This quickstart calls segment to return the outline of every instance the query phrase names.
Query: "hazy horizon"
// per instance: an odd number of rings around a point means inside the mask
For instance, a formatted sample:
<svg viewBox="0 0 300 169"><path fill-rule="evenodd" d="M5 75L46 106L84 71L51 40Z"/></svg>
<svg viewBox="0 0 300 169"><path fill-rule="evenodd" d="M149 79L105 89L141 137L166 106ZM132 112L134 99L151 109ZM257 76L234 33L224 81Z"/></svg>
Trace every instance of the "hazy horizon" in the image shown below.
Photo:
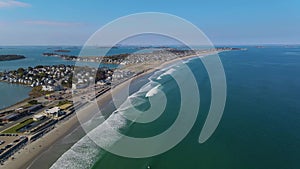
<svg viewBox="0 0 300 169"><path fill-rule="evenodd" d="M255 0L251 1L242 0L216 1L202 1L188 0L184 2L167 2L155 0L150 2L128 1L124 4L118 5L120 2L115 0L106 2L102 1L78 1L74 2L61 1L7 0L0 0L0 46L22 46L27 45L31 46L40 45L46 46L51 45L82 45L99 29L109 23L121 17L137 13L146 12L157 12L166 13L180 17L192 23L205 33L214 45L249 45L272 44L300 44L300 23L296 21L299 20L300 13L298 9L300 2L295 0L290 0L287 2L277 1L267 2Z"/></svg>

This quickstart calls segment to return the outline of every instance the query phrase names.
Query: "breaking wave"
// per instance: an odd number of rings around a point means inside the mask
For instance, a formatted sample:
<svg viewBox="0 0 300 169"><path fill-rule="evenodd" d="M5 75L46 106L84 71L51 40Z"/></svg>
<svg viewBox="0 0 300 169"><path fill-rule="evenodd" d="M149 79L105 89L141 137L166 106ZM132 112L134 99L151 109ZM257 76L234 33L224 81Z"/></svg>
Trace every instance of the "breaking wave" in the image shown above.
<svg viewBox="0 0 300 169"><path fill-rule="evenodd" d="M110 147L120 139L121 139L120 135L114 134L117 132L113 132L125 128L129 128L135 121L128 122L128 121L123 114L130 113L133 106L138 106L145 103L150 102L148 98L156 95L159 91L163 84L169 82L169 75L173 75L175 72L180 71L181 68L180 63L174 65L155 72L153 74L149 79L149 82L147 83L135 93L129 96L127 100L116 110L101 124L89 133L75 144L56 161L51 167L51 169L55 169L86 168L90 168L94 165L96 161L100 159L105 152L105 151L98 146L100 143L106 147ZM93 120L91 120L82 125L92 125ZM97 145L93 140L97 140ZM190 60L184 61L189 62Z"/></svg>

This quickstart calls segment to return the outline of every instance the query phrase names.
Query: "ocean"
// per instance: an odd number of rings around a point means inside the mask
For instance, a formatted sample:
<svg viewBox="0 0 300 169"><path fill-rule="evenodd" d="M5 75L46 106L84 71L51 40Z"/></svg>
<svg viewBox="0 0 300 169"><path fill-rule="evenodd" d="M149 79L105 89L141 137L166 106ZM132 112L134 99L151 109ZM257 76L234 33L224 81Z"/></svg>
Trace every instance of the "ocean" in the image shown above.
<svg viewBox="0 0 300 169"><path fill-rule="evenodd" d="M169 129L178 117L180 108L182 95L176 80L171 77L176 77L189 85L188 72L184 71L182 65L176 64L161 72L155 72L131 84L131 94L129 98L132 104L125 103L117 110L108 117L107 122L98 127L99 129L80 139L68 150L52 165L51 169L72 168L113 169L144 169L149 167L153 169L230 169L234 168L243 169L263 169L268 168L277 169L293 169L300 168L299 158L300 154L300 97L299 93L300 89L300 46L267 46L263 48L248 46L248 51L233 51L220 53L220 58L223 64L227 82L227 99L223 116L218 127L211 137L204 143L200 144L198 141L200 133L206 119L211 102L211 86L208 74L200 59L190 59L184 63L190 68L197 83L198 91L190 90L188 94L192 96L195 92L200 94L200 105L198 111L198 115L192 128L185 138L170 150L154 156L141 158L134 158L124 157L109 152L107 147L113 147L124 139L115 133L115 131L127 136L142 138L153 137ZM155 110L161 106L164 96L167 101L164 110L159 118L149 123L134 123L140 118L133 118L127 121L124 117L137 117L135 109L139 110L138 117L146 116L149 109L153 106ZM153 151L163 147L170 140L161 140L161 144L157 144L153 147ZM129 154L137 149L142 149L150 145L145 144L128 150ZM103 117L97 116L82 126L97 122ZM187 110L184 116L190 116L191 112ZM72 135L66 136L66 140L71 139ZM96 143L105 146L101 149ZM183 123L182 128L189 124ZM113 111L108 108L103 111ZM164 95L158 94L162 91ZM191 97L190 102L195 98Z"/></svg>

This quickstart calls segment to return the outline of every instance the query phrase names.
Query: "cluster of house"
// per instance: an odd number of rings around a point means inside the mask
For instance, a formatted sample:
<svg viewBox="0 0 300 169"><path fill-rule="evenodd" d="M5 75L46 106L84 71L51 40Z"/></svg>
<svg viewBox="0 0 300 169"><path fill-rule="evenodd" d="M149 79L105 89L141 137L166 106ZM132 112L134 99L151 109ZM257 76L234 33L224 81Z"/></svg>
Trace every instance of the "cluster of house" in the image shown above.
<svg viewBox="0 0 300 169"><path fill-rule="evenodd" d="M71 60L81 62L100 62L110 64L116 64L127 65L131 64L144 63L156 61L166 61L171 60L175 58L182 57L190 55L198 55L202 54L206 52L214 52L230 50L242 50L239 48L224 47L216 48L194 49L191 49L183 47L181 48L158 48L158 50L154 50L153 52L145 53L140 52L140 53L132 53L119 54L107 56L97 56L81 57L64 55L60 55L62 59L69 60ZM48 54L51 55L55 55L52 53Z"/></svg>
<svg viewBox="0 0 300 169"><path fill-rule="evenodd" d="M70 60L80 62L100 62L110 64L118 64L120 63L119 60L115 59L113 59L110 57L97 56L91 57L82 57L72 56L64 55L60 55L61 58L65 60Z"/></svg>
<svg viewBox="0 0 300 169"><path fill-rule="evenodd" d="M112 76L112 79L113 81L122 79L129 78L135 75L135 73L129 70L116 70Z"/></svg>
<svg viewBox="0 0 300 169"><path fill-rule="evenodd" d="M73 81L74 79L74 83L72 83L72 89L82 89L88 87L89 85L98 84L104 85L109 84L111 83L113 72L113 70L103 67L105 68L98 68L100 69L94 68L90 68L82 67L80 68L76 68L75 71Z"/></svg>
<svg viewBox="0 0 300 169"><path fill-rule="evenodd" d="M110 64L117 64L126 65L142 63L147 63L157 61L166 61L171 60L175 58L182 57L196 52L193 50L185 50L169 48L161 48L163 49L154 50L153 52L143 53L132 53L119 54L107 56L100 56L80 57L66 56L62 57L62 59L83 62L100 62Z"/></svg>
<svg viewBox="0 0 300 169"><path fill-rule="evenodd" d="M240 50L240 48L221 47L223 48L218 48L198 49L200 50L192 49L182 49L168 48L160 50L156 50L150 53L138 53L129 55L119 64L124 65L129 65L142 63L145 64L160 61L158 62L163 62L171 60L182 57L193 55L200 55L204 54L208 52L217 52L231 50Z"/></svg>
<svg viewBox="0 0 300 169"><path fill-rule="evenodd" d="M69 55L62 55L55 53L45 53L42 55L47 56L51 56L60 57L61 59L74 61L79 62L99 62L111 64L119 64L118 60L115 60L110 58L106 58L102 56L95 56L85 57L81 57Z"/></svg>
<svg viewBox="0 0 300 169"><path fill-rule="evenodd" d="M144 63L145 64L154 62L159 61L166 61L174 59L175 57L174 55L170 53L165 51L166 50L161 50L150 53L141 53L128 55L120 64L123 65L131 65L135 64Z"/></svg>
<svg viewBox="0 0 300 169"><path fill-rule="evenodd" d="M190 55L200 54L204 52L204 50L200 50L180 49L166 48L164 49L156 50L150 53L138 53L129 55L119 64L124 65L129 65L142 63L144 64L156 62L164 62L178 58Z"/></svg>
<svg viewBox="0 0 300 169"><path fill-rule="evenodd" d="M5 72L1 73L0 78L0 80L9 82L10 83L15 83L27 85L32 86L30 87L40 86L44 85L43 89L47 91L51 91L57 89L52 87L57 86L59 86L61 82L63 82L67 83L70 77L71 79L72 75L72 74L74 66L58 65L54 65L56 66L38 66L34 68L28 67L30 68L24 69L20 68L17 70Z"/></svg>
<svg viewBox="0 0 300 169"><path fill-rule="evenodd" d="M42 91L49 91L49 92L62 90L64 88L60 85L42 85Z"/></svg>

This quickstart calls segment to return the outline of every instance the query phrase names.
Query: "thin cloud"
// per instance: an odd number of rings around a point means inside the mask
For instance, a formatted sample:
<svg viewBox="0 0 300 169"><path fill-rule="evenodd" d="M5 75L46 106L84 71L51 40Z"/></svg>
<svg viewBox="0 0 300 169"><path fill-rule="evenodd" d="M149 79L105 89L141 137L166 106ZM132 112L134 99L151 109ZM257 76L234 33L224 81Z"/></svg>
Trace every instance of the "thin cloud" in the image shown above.
<svg viewBox="0 0 300 169"><path fill-rule="evenodd" d="M16 7L23 7L23 8L27 7L31 7L31 4L26 3L18 1L12 0L0 0L0 8Z"/></svg>
<svg viewBox="0 0 300 169"><path fill-rule="evenodd" d="M52 21L41 20L37 21L26 21L23 23L34 25L39 25L54 26L77 26L82 25L82 23L72 22L62 22Z"/></svg>

